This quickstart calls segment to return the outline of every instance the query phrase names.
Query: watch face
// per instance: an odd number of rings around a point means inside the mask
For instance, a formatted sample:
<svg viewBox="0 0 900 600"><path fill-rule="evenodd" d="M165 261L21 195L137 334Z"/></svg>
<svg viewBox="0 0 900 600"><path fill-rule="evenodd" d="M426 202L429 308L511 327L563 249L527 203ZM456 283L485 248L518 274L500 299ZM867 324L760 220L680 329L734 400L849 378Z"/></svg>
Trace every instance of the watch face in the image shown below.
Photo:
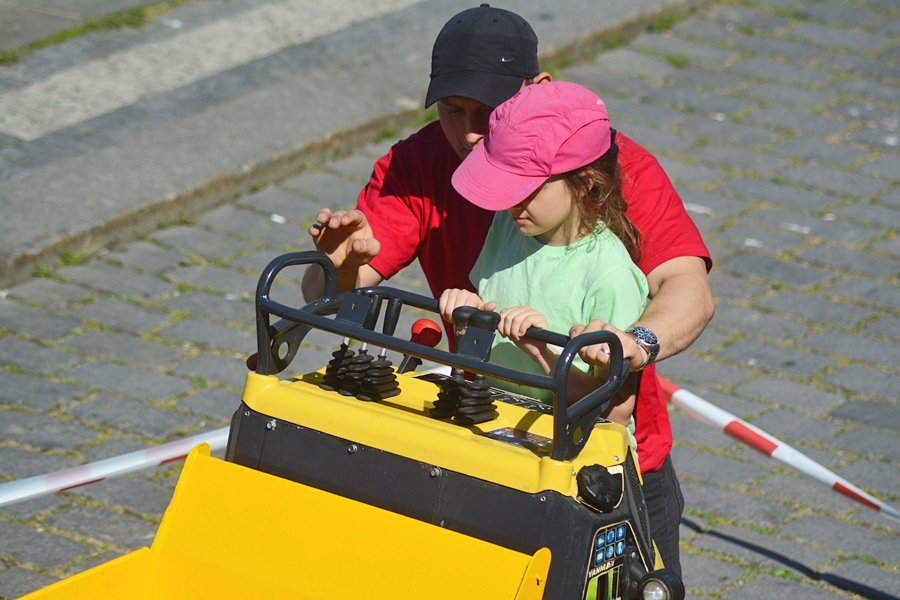
<svg viewBox="0 0 900 600"><path fill-rule="evenodd" d="M651 331L643 327L635 327L631 330L635 337L649 345L658 344L658 340L655 334Z"/></svg>

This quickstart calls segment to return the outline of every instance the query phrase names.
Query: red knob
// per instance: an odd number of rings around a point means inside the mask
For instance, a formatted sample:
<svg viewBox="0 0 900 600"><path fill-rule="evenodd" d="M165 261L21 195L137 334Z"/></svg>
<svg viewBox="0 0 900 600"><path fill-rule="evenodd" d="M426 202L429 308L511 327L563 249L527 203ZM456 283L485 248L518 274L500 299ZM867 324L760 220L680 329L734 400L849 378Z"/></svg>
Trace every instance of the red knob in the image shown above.
<svg viewBox="0 0 900 600"><path fill-rule="evenodd" d="M437 323L430 319L426 318L422 318L415 321L411 327L411 341L434 348L440 341L442 337L442 329Z"/></svg>

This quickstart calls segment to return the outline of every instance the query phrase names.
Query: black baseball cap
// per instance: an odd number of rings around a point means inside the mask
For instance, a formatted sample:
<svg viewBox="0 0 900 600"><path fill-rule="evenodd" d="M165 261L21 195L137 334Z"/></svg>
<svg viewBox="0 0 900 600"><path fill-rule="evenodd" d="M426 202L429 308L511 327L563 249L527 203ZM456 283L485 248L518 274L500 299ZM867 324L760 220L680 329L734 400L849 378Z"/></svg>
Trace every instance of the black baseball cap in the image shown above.
<svg viewBox="0 0 900 600"><path fill-rule="evenodd" d="M523 80L532 78L539 73L537 50L538 41L535 32L525 19L509 11L482 4L478 7L468 9L451 18L441 30L433 46L431 77L425 103L426 108L439 100L451 96L460 96L471 98L491 107L495 107L513 96L521 87Z"/></svg>

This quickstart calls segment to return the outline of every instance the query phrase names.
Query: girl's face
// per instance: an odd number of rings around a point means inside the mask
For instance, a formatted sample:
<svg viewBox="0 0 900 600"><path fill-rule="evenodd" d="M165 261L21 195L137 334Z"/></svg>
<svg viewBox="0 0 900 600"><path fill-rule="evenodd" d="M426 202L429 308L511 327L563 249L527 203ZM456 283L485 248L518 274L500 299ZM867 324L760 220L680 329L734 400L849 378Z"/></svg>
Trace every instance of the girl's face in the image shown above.
<svg viewBox="0 0 900 600"><path fill-rule="evenodd" d="M575 204L575 200L566 182L560 177L552 177L534 193L516 206L508 209L518 229L523 235L536 238L544 244L555 246L567 245L580 238L580 216Z"/></svg>

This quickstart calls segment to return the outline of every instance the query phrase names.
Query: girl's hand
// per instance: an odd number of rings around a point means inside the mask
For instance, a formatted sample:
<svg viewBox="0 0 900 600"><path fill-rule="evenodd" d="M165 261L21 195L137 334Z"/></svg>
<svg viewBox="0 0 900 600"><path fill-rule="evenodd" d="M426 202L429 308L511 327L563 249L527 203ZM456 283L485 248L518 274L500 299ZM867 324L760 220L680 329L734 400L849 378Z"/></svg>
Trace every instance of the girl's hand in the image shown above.
<svg viewBox="0 0 900 600"><path fill-rule="evenodd" d="M482 300L478 295L473 292L467 290L454 288L445 290L441 295L439 299L439 308L442 319L449 323L453 323L452 313L457 308L461 306L470 306L480 310L492 310L496 303L491 302L486 304Z"/></svg>
<svg viewBox="0 0 900 600"><path fill-rule="evenodd" d="M523 337L530 327L548 328L548 322L545 316L531 307L525 306L519 306L504 309L500 312L501 318L497 328L498 333L511 340L521 349L543 366L547 363L547 344Z"/></svg>

